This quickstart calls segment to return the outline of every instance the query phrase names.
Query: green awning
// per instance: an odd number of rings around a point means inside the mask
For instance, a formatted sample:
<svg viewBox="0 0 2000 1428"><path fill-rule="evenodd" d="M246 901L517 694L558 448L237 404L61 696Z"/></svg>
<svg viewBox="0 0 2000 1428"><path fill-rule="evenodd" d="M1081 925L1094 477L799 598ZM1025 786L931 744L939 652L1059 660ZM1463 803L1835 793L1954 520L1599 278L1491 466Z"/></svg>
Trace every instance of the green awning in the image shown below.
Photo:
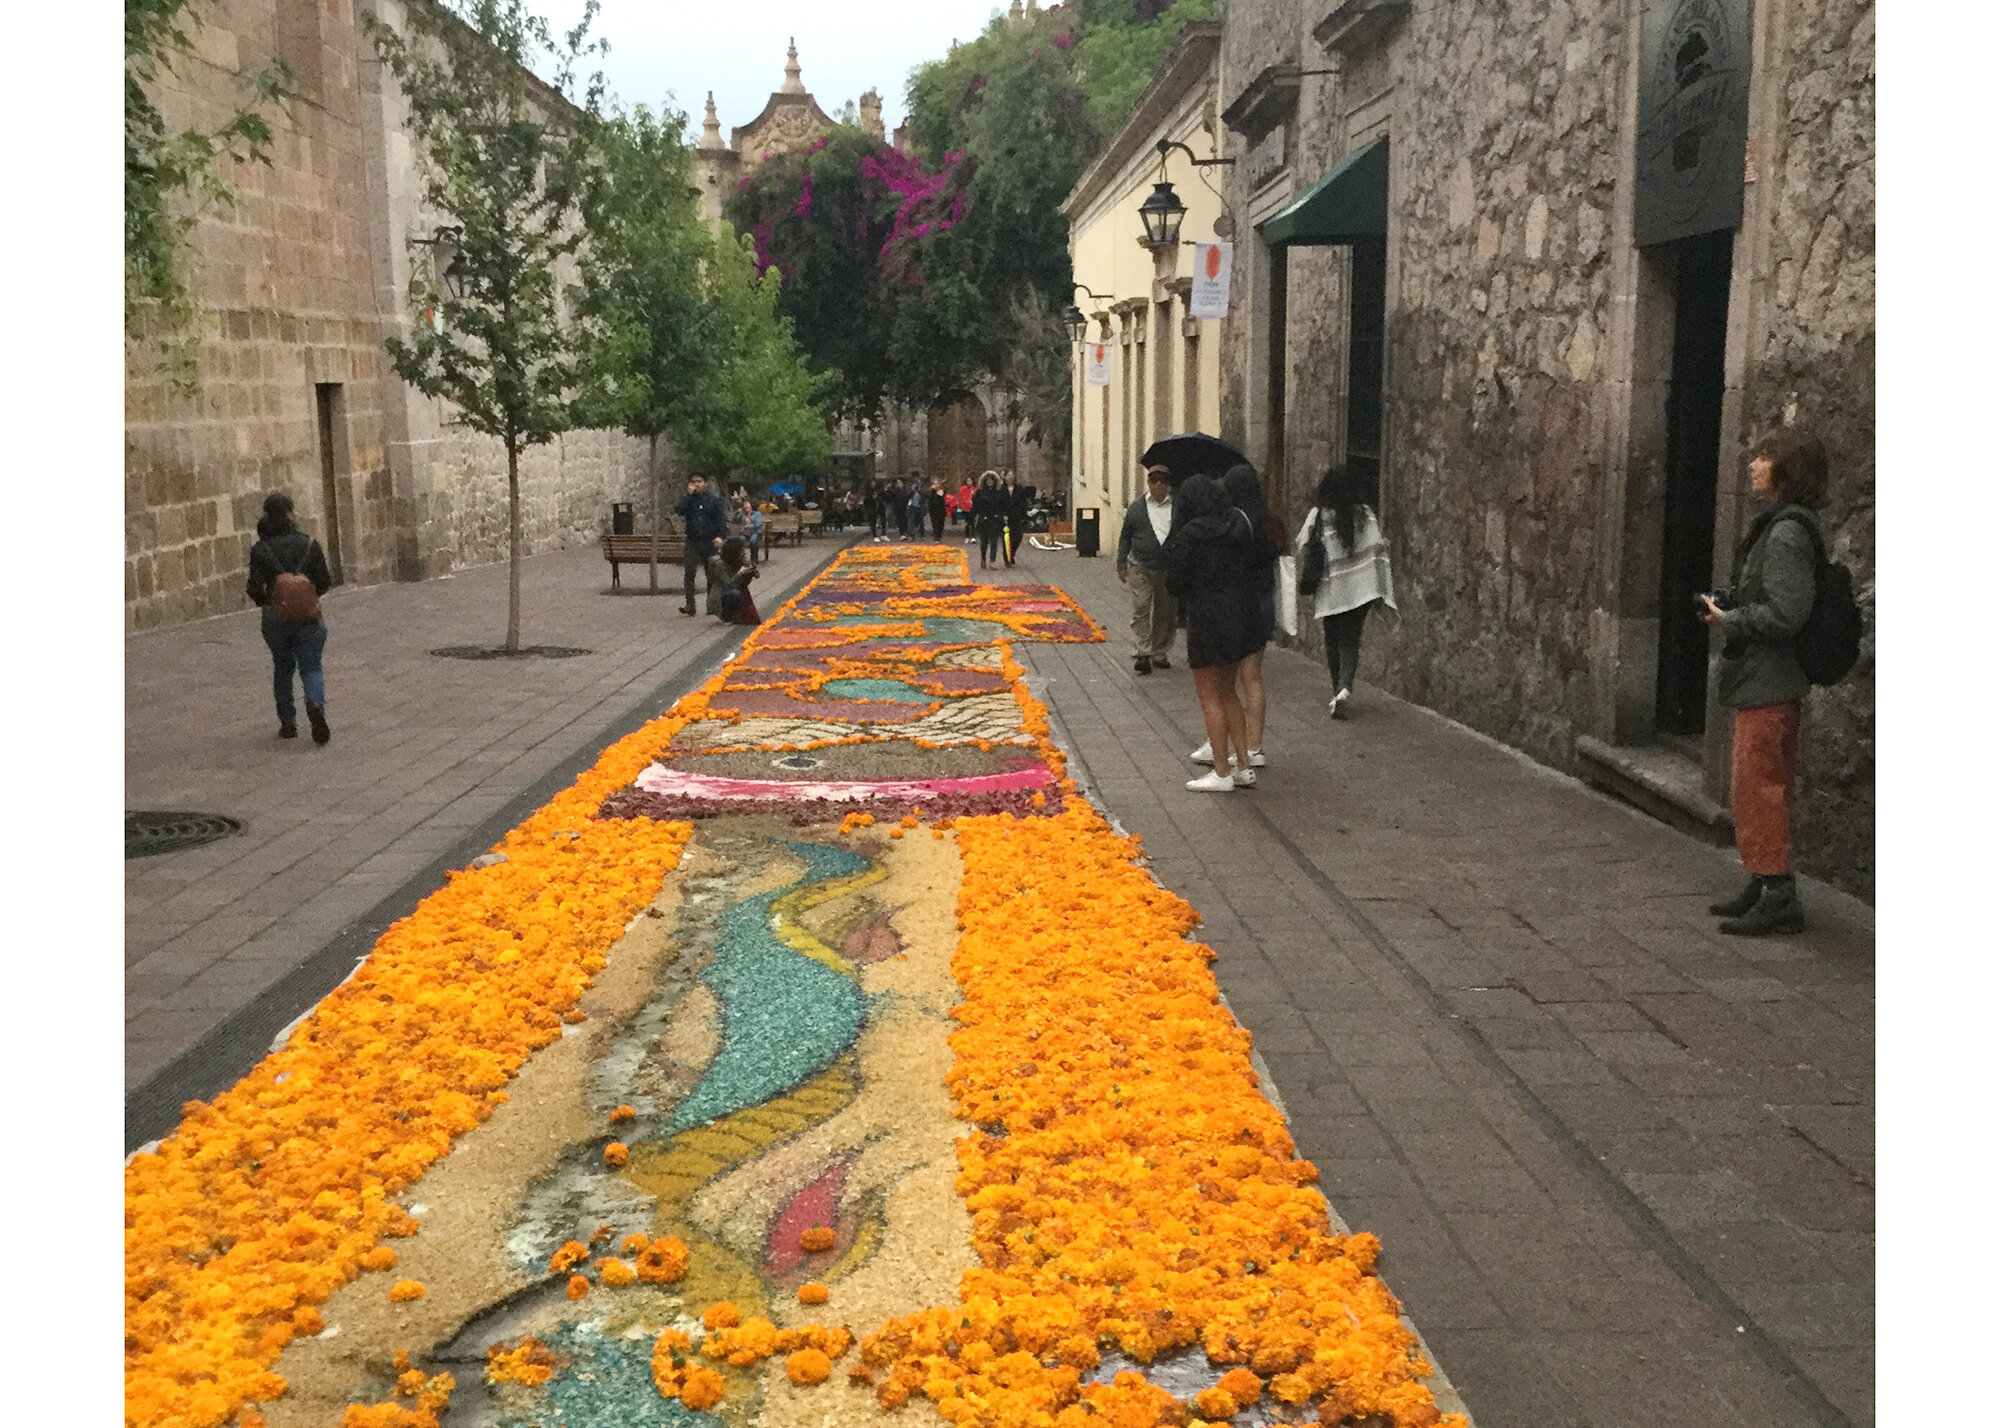
<svg viewBox="0 0 2000 1428"><path fill-rule="evenodd" d="M1303 195L1258 228L1266 243L1273 246L1290 245L1350 244L1360 239L1385 237L1388 200L1388 140L1385 136L1343 157Z"/></svg>

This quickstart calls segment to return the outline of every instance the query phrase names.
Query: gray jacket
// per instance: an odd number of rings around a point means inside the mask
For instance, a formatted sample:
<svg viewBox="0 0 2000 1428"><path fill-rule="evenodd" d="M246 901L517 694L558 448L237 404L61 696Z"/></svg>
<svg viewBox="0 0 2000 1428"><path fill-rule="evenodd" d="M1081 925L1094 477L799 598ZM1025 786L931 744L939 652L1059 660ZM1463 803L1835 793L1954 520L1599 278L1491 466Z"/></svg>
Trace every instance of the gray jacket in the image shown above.
<svg viewBox="0 0 2000 1428"><path fill-rule="evenodd" d="M1142 494L1128 507L1123 520L1116 550L1116 564L1123 567L1129 561L1154 570L1164 570L1165 557L1161 544L1154 532L1148 510L1149 496Z"/></svg>
<svg viewBox="0 0 2000 1428"><path fill-rule="evenodd" d="M1814 544L1800 518L1819 530L1818 520L1808 508L1794 504L1775 507L1754 522L1738 552L1736 573L1722 627L1725 639L1718 670L1718 699L1730 708L1749 708L1802 700L1810 684L1796 653L1795 638L1807 620L1814 598L1816 577Z"/></svg>

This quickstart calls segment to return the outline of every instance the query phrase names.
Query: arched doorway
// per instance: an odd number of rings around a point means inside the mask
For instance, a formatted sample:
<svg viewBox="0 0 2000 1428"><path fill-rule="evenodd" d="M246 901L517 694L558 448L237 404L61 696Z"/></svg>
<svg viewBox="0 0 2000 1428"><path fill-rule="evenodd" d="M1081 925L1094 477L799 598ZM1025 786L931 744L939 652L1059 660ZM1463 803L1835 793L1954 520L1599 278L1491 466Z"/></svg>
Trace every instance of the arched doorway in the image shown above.
<svg viewBox="0 0 2000 1428"><path fill-rule="evenodd" d="M977 396L966 394L954 401L932 407L928 412L927 437L928 476L937 479L948 489L975 482L987 465L987 412Z"/></svg>

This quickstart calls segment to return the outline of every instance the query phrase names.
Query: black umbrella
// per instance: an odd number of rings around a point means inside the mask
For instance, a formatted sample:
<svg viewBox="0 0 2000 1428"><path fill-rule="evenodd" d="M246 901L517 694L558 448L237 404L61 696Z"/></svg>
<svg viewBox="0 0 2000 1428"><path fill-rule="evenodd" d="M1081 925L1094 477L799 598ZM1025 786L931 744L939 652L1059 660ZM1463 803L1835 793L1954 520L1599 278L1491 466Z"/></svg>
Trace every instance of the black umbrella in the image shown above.
<svg viewBox="0 0 2000 1428"><path fill-rule="evenodd" d="M1246 458L1233 446L1218 438L1198 431L1161 438L1146 449L1140 459L1142 467L1165 466L1169 473L1170 484L1177 485L1189 475L1202 474L1219 478L1233 466L1246 463Z"/></svg>

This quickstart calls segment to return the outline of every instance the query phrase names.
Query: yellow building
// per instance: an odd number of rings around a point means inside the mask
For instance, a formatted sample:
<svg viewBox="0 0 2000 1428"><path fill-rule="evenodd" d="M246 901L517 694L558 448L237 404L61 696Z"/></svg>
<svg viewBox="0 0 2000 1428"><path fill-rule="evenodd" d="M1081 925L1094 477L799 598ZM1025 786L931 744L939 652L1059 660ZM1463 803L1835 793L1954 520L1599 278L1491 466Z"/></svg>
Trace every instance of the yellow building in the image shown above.
<svg viewBox="0 0 2000 1428"><path fill-rule="evenodd" d="M1187 25L1129 117L1061 206L1070 226L1070 249L1078 306L1087 319L1072 351L1071 510L1098 507L1104 539L1110 541L1127 505L1143 490L1137 457L1157 437L1186 430L1219 430L1219 321L1189 315L1196 243L1223 237L1220 171L1195 165L1187 154L1206 159L1220 155L1216 72L1221 23L1204 20ZM1186 210L1176 245L1156 248L1147 242L1139 210L1164 175ZM1102 344L1101 386L1090 380ZM1186 146L1160 156L1160 142Z"/></svg>

